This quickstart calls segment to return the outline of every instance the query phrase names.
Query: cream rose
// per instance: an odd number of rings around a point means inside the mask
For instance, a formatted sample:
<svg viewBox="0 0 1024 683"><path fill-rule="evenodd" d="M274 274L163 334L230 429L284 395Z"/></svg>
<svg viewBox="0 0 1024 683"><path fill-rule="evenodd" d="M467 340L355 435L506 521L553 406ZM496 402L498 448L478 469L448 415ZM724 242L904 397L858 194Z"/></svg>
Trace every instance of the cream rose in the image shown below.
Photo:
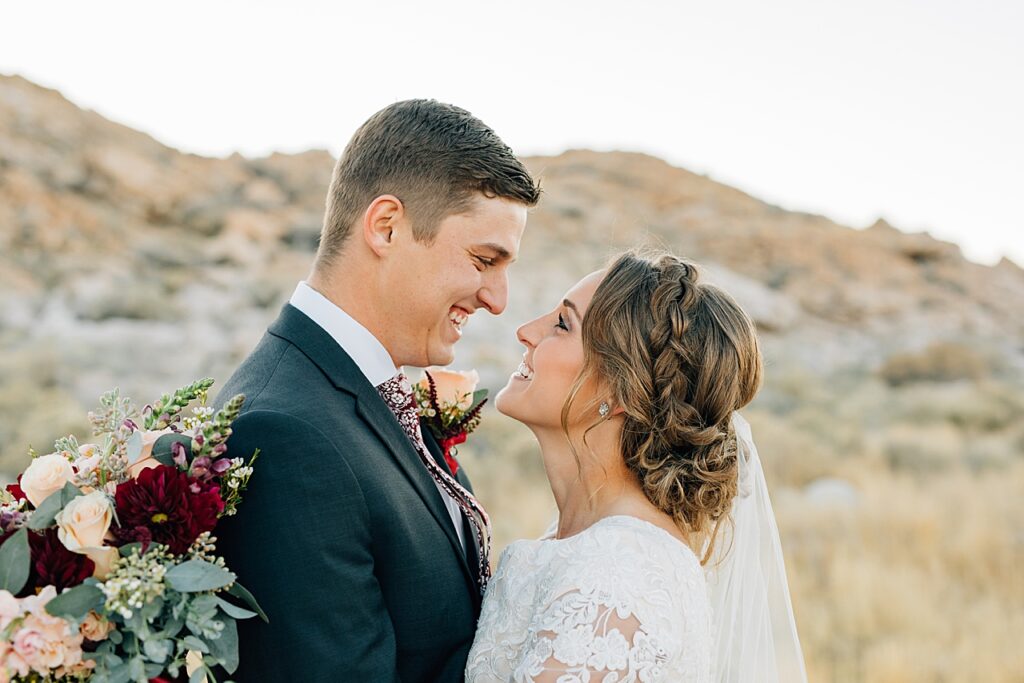
<svg viewBox="0 0 1024 683"><path fill-rule="evenodd" d="M56 516L59 538L68 550L81 553L88 549L101 547L112 522L113 512L109 499L103 492L96 491L74 498Z"/></svg>
<svg viewBox="0 0 1024 683"><path fill-rule="evenodd" d="M451 371L435 367L431 367L426 370L434 380L439 405L443 406L447 404L458 404L459 409L466 410L472 406L472 396L479 382L479 374L474 370L466 372L460 371ZM429 389L429 383L426 376L417 384L424 389Z"/></svg>
<svg viewBox="0 0 1024 683"><path fill-rule="evenodd" d="M80 632L84 638L94 642L98 642L106 639L114 627L113 623L103 617L99 616L95 611L90 611L86 616L80 627Z"/></svg>
<svg viewBox="0 0 1024 683"><path fill-rule="evenodd" d="M186 654L186 674L190 677L203 666L203 658L201 653L193 650L188 650ZM201 682L204 683L208 680L206 676L202 676Z"/></svg>
<svg viewBox="0 0 1024 683"><path fill-rule="evenodd" d="M156 467L160 465L159 461L152 457L153 448L157 440L163 435L173 433L172 429L167 429L156 431L142 431L142 449L138 458L133 465L129 466L128 473L133 478L137 478L142 471Z"/></svg>
<svg viewBox="0 0 1024 683"><path fill-rule="evenodd" d="M22 477L20 485L26 496L33 506L38 507L47 497L63 488L74 476L74 471L68 460L60 454L56 453L35 458L25 471Z"/></svg>

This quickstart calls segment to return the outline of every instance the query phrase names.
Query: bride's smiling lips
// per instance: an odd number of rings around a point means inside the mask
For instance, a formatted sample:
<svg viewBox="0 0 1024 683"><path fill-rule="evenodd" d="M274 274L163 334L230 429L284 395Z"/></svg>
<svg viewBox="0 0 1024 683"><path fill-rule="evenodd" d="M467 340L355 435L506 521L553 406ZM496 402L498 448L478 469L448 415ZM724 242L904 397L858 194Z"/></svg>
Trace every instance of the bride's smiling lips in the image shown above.
<svg viewBox="0 0 1024 683"><path fill-rule="evenodd" d="M512 376L512 378L521 381L528 382L532 380L534 375L534 370L525 356L523 360Z"/></svg>

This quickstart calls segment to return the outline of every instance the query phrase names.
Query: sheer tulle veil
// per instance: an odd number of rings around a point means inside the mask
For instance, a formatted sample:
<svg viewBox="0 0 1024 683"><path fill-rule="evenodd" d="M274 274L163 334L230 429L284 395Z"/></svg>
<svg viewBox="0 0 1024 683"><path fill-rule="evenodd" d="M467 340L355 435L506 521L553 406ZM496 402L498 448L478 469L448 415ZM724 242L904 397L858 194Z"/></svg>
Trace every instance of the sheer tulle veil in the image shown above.
<svg viewBox="0 0 1024 683"><path fill-rule="evenodd" d="M712 557L705 566L714 625L712 658L714 683L806 683L807 678L789 592L779 535L761 464L748 422L737 413L731 417L737 440L739 464L739 492L733 504L732 524L723 524Z"/></svg>

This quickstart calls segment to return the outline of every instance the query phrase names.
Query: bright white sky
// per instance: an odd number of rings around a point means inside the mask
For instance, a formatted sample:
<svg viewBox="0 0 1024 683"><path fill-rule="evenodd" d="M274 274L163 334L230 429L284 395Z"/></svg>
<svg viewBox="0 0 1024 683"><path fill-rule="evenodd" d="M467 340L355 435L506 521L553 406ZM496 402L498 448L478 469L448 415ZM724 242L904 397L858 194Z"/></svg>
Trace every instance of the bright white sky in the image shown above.
<svg viewBox="0 0 1024 683"><path fill-rule="evenodd" d="M1024 265L1024 3L1017 0L774 0L654 1L467 0L330 2L288 1L66 2L35 0L0 3L0 73L15 73L59 90L75 102L189 152L214 155L327 148L336 154L365 117L393 100L430 96L464 106L489 124L520 154L555 153L574 147L646 151L787 208L821 213L849 226L865 227L881 216L905 231L925 230L961 244L969 257L990 264L1005 254Z"/></svg>

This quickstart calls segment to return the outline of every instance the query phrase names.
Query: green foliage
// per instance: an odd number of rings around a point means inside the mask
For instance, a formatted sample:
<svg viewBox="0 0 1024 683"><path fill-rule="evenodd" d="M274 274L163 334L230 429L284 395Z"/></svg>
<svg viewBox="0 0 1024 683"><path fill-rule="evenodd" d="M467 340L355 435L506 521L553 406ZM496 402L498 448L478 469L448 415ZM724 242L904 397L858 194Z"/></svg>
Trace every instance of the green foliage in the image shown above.
<svg viewBox="0 0 1024 683"><path fill-rule="evenodd" d="M216 590L226 587L234 581L236 575L224 568L202 560L188 560L169 569L165 576L168 585L175 590L181 592L196 592Z"/></svg>
<svg viewBox="0 0 1024 683"><path fill-rule="evenodd" d="M155 403L145 408L144 428L148 430L159 430L168 427L176 416L193 401L198 399L205 404L208 389L214 384L213 378L205 378L178 389L172 394L165 394Z"/></svg>
<svg viewBox="0 0 1024 683"><path fill-rule="evenodd" d="M53 525L56 517L65 506L74 498L82 495L81 491L68 481L61 490L55 492L46 498L32 514L28 523L29 528L35 530L43 530Z"/></svg>
<svg viewBox="0 0 1024 683"><path fill-rule="evenodd" d="M46 606L46 610L49 614L66 619L74 623L78 623L87 616L90 611L100 610L104 601L104 593L97 587L95 579L89 579L87 582L67 590L49 601Z"/></svg>
<svg viewBox="0 0 1024 683"><path fill-rule="evenodd" d="M17 531L0 545L0 589L16 594L20 592L28 580L30 572L30 552L28 540L28 531L24 528Z"/></svg>

